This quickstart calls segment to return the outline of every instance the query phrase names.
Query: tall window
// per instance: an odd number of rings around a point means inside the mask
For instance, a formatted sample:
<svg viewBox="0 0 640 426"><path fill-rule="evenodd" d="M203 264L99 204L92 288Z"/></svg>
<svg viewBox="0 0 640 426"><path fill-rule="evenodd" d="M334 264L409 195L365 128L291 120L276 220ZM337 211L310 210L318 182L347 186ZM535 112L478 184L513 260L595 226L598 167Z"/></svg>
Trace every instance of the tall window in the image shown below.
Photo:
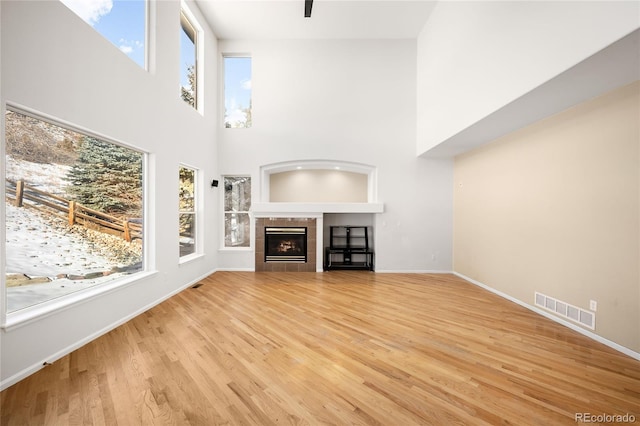
<svg viewBox="0 0 640 426"><path fill-rule="evenodd" d="M78 0L60 0L71 10L134 61L141 67L145 68L146 54L145 50L146 30L146 0L100 0L96 1Z"/></svg>
<svg viewBox="0 0 640 426"><path fill-rule="evenodd" d="M6 256L5 260L7 305L8 312L15 311L134 274L143 270L143 173L144 153L29 116L17 111L7 110L5 117L6 143L5 173L6 201Z"/></svg>
<svg viewBox="0 0 640 426"><path fill-rule="evenodd" d="M179 248L180 258L196 252L196 181L196 170L190 168L182 165L179 170Z"/></svg>
<svg viewBox="0 0 640 426"><path fill-rule="evenodd" d="M251 57L228 56L224 56L224 79L225 113L224 122L226 128L248 128L252 126L252 101L251 97L252 87L252 78Z"/></svg>
<svg viewBox="0 0 640 426"><path fill-rule="evenodd" d="M182 99L191 106L197 109L198 105L197 94L198 75L197 74L197 54L198 32L196 28L194 19L190 14L187 9L183 7L180 17L181 28L180 37L180 90Z"/></svg>
<svg viewBox="0 0 640 426"><path fill-rule="evenodd" d="M251 205L251 178L246 176L226 176L224 179L224 223L225 247L250 247L250 219L249 212Z"/></svg>

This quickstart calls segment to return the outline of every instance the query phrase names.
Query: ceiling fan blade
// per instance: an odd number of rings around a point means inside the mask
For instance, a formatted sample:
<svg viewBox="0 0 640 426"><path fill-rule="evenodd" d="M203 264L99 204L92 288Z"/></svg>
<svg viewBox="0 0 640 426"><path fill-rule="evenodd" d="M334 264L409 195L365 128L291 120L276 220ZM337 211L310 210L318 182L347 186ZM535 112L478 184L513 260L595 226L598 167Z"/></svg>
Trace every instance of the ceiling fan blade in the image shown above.
<svg viewBox="0 0 640 426"><path fill-rule="evenodd" d="M311 17L311 13L313 4L313 0L305 0L305 11L304 16L307 18Z"/></svg>

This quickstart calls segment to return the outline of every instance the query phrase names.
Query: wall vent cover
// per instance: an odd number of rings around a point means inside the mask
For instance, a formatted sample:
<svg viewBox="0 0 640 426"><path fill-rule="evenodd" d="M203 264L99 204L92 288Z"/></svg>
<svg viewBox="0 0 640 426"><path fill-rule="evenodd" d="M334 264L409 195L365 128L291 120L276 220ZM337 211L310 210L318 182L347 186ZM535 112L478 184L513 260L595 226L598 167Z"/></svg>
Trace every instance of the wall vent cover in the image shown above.
<svg viewBox="0 0 640 426"><path fill-rule="evenodd" d="M586 327L595 331L595 314L592 312L572 305L535 291L535 305Z"/></svg>

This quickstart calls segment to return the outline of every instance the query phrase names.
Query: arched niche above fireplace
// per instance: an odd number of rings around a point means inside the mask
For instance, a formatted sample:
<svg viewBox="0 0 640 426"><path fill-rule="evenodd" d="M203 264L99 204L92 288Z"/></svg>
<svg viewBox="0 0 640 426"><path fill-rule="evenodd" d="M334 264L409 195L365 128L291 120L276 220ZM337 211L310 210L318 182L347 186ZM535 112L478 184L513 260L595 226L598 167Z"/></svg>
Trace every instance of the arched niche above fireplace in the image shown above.
<svg viewBox="0 0 640 426"><path fill-rule="evenodd" d="M295 170L270 174L270 202L351 202L366 203L368 199L368 176L362 173L350 172L338 169L328 170L305 169Z"/></svg>
<svg viewBox="0 0 640 426"><path fill-rule="evenodd" d="M367 164L330 160L303 160L278 163L267 165L261 167L261 202L269 203L377 203L377 177L376 168Z"/></svg>

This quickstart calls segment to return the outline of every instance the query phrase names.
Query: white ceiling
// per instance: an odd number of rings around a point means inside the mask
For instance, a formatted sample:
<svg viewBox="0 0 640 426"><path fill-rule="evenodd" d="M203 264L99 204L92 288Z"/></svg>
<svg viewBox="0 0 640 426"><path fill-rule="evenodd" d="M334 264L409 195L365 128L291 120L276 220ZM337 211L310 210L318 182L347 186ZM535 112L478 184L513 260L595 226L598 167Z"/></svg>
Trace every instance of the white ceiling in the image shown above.
<svg viewBox="0 0 640 426"><path fill-rule="evenodd" d="M219 39L247 40L268 39L410 39L417 38L436 2L423 0L391 0L379 1L357 0L314 0L311 18L304 18L304 0L196 0L196 3L213 31Z"/></svg>

